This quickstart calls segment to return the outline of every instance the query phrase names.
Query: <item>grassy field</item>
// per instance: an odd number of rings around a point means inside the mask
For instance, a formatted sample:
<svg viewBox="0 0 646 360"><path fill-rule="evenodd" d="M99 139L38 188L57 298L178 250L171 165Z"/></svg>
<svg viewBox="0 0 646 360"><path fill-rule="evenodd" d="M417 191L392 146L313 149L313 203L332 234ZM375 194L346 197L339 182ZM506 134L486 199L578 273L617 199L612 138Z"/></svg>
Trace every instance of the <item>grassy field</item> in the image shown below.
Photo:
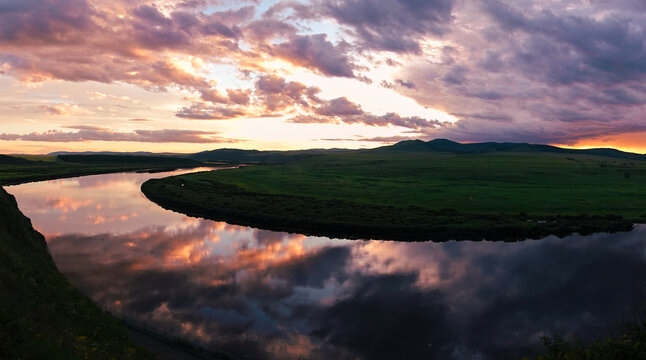
<svg viewBox="0 0 646 360"><path fill-rule="evenodd" d="M420 152L384 152L366 151L313 156L282 166L261 166L186 175L145 182L142 188L146 196L165 207L196 215L273 229L331 236L404 240L426 240L469 239L514 240L551 234L564 235L574 232L587 233L598 231L629 230L634 222L646 222L646 161L611 158L577 154L525 153L450 154Z"/></svg>
<svg viewBox="0 0 646 360"><path fill-rule="evenodd" d="M154 171L175 169L185 167L194 167L204 165L201 162L189 159L137 156L70 155L51 156L41 155L7 156L0 154L0 185L10 185L28 182L96 174L126 171L133 171L150 170Z"/></svg>
<svg viewBox="0 0 646 360"><path fill-rule="evenodd" d="M609 360L624 359L629 360L646 358L646 330L642 324L634 323L629 323L624 325L610 337L582 343L576 339L567 340L559 336L542 338L544 345L543 349L540 355L533 357L525 357L520 360Z"/></svg>

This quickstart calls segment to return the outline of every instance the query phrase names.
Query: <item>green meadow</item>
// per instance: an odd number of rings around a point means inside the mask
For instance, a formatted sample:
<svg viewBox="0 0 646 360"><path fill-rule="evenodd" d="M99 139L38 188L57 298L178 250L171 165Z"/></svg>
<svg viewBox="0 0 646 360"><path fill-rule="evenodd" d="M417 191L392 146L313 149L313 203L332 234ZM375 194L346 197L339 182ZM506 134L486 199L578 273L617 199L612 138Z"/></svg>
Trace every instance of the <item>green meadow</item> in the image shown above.
<svg viewBox="0 0 646 360"><path fill-rule="evenodd" d="M148 181L141 188L150 199L166 207L195 215L273 229L321 235L402 240L429 240L466 239L515 240L552 234L565 235L574 232L587 233L601 231L629 230L635 222L646 221L646 161L584 154L566 154L535 152L495 152L480 154L452 154L433 152L358 151L309 156L285 165L244 167L237 169L198 173Z"/></svg>

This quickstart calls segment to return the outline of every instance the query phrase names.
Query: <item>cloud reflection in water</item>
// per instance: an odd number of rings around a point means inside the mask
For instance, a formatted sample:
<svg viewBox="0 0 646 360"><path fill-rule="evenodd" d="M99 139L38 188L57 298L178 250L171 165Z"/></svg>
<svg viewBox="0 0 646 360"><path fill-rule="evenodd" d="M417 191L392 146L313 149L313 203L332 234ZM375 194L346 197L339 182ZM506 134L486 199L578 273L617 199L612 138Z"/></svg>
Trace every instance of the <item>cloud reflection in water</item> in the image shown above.
<svg viewBox="0 0 646 360"><path fill-rule="evenodd" d="M489 359L517 358L530 352L542 335L554 334L592 336L605 333L629 312L632 292L645 273L646 265L644 242L646 227L640 225L631 233L574 236L513 243L490 242L402 243L378 241L348 241L273 232L192 218L161 209L140 196L139 185L151 174L118 174L15 186L8 190L17 196L21 208L46 235L58 268L69 277L72 283L103 306L217 348L252 358L353 358L372 359L417 358L464 359L479 355ZM87 215L120 220L87 226ZM66 222L51 218L52 213L65 212ZM94 189L108 183L102 191L90 191L81 184L91 184ZM56 194L68 202L54 201L45 194Z"/></svg>

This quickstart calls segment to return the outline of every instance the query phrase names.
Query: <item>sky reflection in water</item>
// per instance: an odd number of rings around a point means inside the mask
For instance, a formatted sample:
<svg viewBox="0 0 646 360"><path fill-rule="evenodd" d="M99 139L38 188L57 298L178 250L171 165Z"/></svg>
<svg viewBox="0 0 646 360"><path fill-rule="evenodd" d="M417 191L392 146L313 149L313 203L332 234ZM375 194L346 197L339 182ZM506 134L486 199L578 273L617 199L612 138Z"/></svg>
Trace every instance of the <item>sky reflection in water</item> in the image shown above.
<svg viewBox="0 0 646 360"><path fill-rule="evenodd" d="M18 199L19 207L45 236L59 269L80 289L102 306L172 332L178 332L205 345L251 358L346 358L385 359L400 358L485 359L516 358L530 352L544 334L598 336L630 313L633 293L640 286L646 270L645 227L640 225L631 233L574 236L513 243L490 242L403 243L378 241L349 241L274 232L193 218L167 211L148 201L139 191L141 183L149 178L169 175L128 173L91 176L19 185L6 188Z"/></svg>

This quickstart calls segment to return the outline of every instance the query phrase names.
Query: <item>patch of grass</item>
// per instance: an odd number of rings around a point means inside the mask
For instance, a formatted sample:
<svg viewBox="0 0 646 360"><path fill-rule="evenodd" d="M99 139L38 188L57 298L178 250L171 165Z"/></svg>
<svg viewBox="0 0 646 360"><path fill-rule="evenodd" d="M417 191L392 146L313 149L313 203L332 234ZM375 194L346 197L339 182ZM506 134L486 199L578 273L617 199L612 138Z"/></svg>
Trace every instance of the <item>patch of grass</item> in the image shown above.
<svg viewBox="0 0 646 360"><path fill-rule="evenodd" d="M631 325L622 331L607 338L602 340L596 340L589 343L585 343L574 340L567 340L560 336L548 337L543 337L543 349L540 355L530 358L537 360L595 360L642 359L646 358L646 329ZM526 357L523 360L531 359Z"/></svg>
<svg viewBox="0 0 646 360"><path fill-rule="evenodd" d="M199 173L148 181L141 187L146 196L163 206L190 214L272 229L312 234L355 238L362 237L401 240L425 240L468 239L515 240L552 234L565 235L573 232L588 233L592 232L630 230L634 222L642 221L643 205L646 201L646 162L586 155L529 153L502 153L470 154L346 152L308 157L287 165L247 167L238 169ZM632 174L626 178L626 169Z"/></svg>
<svg viewBox="0 0 646 360"><path fill-rule="evenodd" d="M55 155L35 155L25 154L22 154L18 155L13 155L13 156L25 159L31 161L40 161L53 162L57 160L57 156Z"/></svg>

